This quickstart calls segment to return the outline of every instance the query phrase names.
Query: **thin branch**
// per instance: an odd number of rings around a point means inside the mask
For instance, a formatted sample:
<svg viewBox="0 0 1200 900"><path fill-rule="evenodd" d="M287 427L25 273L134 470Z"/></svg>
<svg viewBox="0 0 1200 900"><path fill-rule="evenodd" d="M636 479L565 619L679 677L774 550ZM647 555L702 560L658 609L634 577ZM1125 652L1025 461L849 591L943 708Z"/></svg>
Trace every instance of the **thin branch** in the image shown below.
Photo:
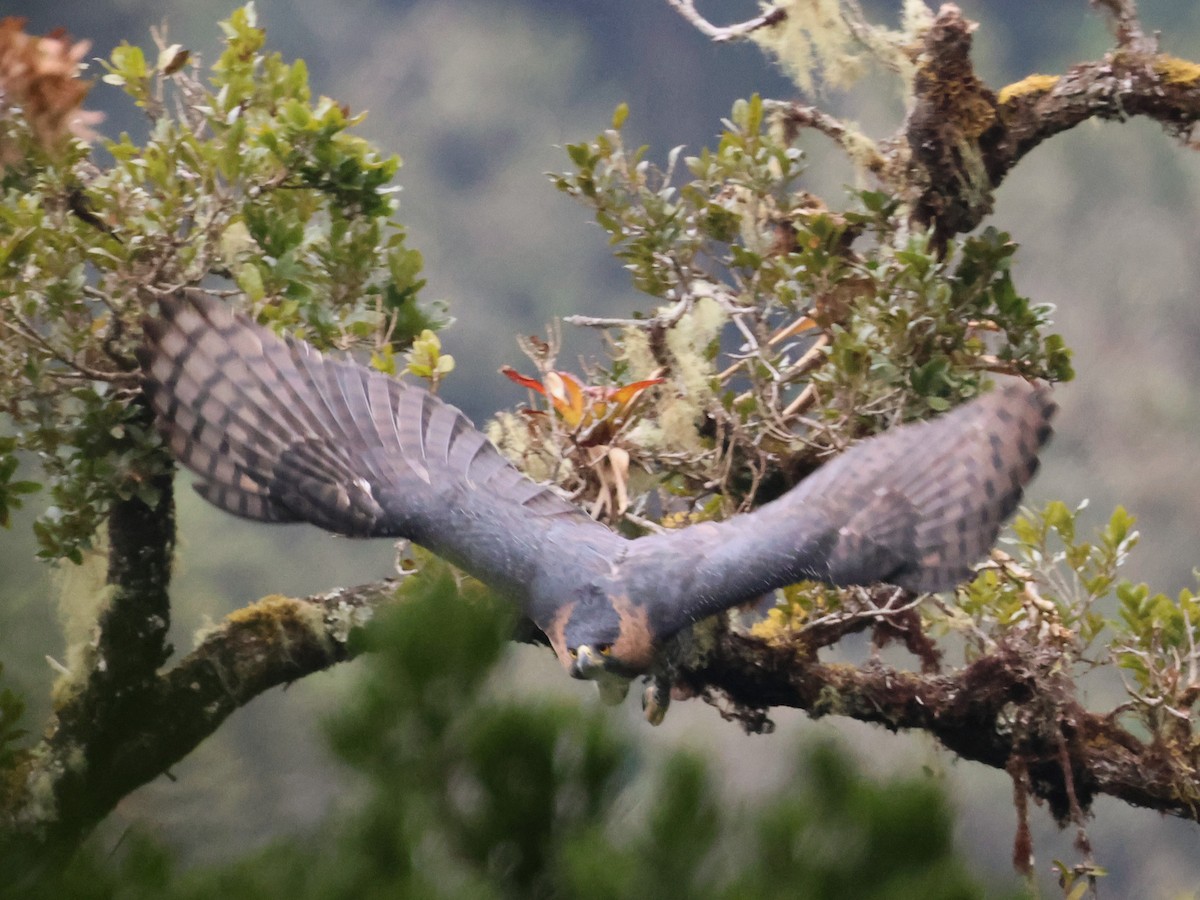
<svg viewBox="0 0 1200 900"><path fill-rule="evenodd" d="M664 534L668 530L658 523L644 517L629 510L625 510L621 515L625 520L649 533L656 534Z"/></svg>
<svg viewBox="0 0 1200 900"><path fill-rule="evenodd" d="M1153 54L1157 49L1157 41L1152 38L1147 40L1141 25L1135 0L1092 0L1092 5L1107 11L1113 19L1113 30L1119 46L1140 53L1148 52Z"/></svg>
<svg viewBox="0 0 1200 900"><path fill-rule="evenodd" d="M765 101L764 108L777 115L784 126L789 142L794 141L800 129L813 129L825 135L833 141L857 164L876 175L882 173L886 167L887 161L870 140L835 117L816 107L793 102Z"/></svg>
<svg viewBox="0 0 1200 900"><path fill-rule="evenodd" d="M782 412L781 417L786 421L791 417L805 412L813 406L817 399L817 391L811 381Z"/></svg>
<svg viewBox="0 0 1200 900"><path fill-rule="evenodd" d="M694 0L667 0L668 4L678 12L699 31L716 43L722 43L743 40L755 31L765 27L770 27L787 19L787 11L781 7L773 7L756 17L741 23L723 27L713 25L696 10Z"/></svg>
<svg viewBox="0 0 1200 900"><path fill-rule="evenodd" d="M4 317L0 317L0 325L27 342L41 348L49 357L66 366L82 377L98 381L111 381L121 373L105 372L87 367L56 347L38 331L35 326L18 313L11 311Z"/></svg>
<svg viewBox="0 0 1200 900"><path fill-rule="evenodd" d="M584 327L609 328L624 328L628 327L648 330L666 328L675 325L692 306L692 296L687 294L668 309L651 318L612 318L577 315L564 317L565 324Z"/></svg>
<svg viewBox="0 0 1200 900"><path fill-rule="evenodd" d="M918 607L926 599L924 595L913 595L900 589L884 589L888 596L881 605L877 602L879 591L863 589L855 592L861 598L861 605L854 608L837 610L807 622L794 632L795 639L814 649L831 646L845 636L863 630L870 625L877 624L890 618L901 618ZM896 605L899 600L907 601L900 605Z"/></svg>

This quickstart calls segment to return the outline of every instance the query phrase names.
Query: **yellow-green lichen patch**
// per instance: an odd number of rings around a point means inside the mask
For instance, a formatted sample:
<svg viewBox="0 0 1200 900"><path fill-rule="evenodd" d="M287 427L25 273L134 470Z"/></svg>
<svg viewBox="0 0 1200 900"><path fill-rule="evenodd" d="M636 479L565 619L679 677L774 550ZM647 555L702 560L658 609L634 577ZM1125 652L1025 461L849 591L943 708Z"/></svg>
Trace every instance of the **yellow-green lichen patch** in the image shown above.
<svg viewBox="0 0 1200 900"><path fill-rule="evenodd" d="M63 762L62 757L54 757L42 750L29 755L27 766L18 767L24 776L24 783L18 786L20 801L11 820L16 824L43 824L54 821L57 815L56 787L70 766ZM82 752L77 748L69 748L65 754L68 758L82 760ZM84 767L81 762L73 771L82 772Z"/></svg>
<svg viewBox="0 0 1200 900"><path fill-rule="evenodd" d="M697 623L692 629L688 655L695 663L706 663L717 649L718 625L716 619L708 619Z"/></svg>
<svg viewBox="0 0 1200 900"><path fill-rule="evenodd" d="M856 699L854 695L854 685L859 672L856 666L846 663L825 663L822 668L827 682L821 687L815 700L808 710L809 716L815 719L828 715L839 716L855 716Z"/></svg>
<svg viewBox="0 0 1200 900"><path fill-rule="evenodd" d="M574 472L574 465L546 442L532 426L529 418L506 412L499 412L485 427L486 436L508 460L535 481L562 483L570 479Z"/></svg>
<svg viewBox="0 0 1200 900"><path fill-rule="evenodd" d="M264 666L287 664L297 660L320 658L330 660L334 654L334 643L327 632L323 609L320 605L281 595L269 595L252 604L230 613L197 651L204 654L210 646L216 651L208 657L214 667L220 669L219 678L232 685L252 683L260 676Z"/></svg>
<svg viewBox="0 0 1200 900"><path fill-rule="evenodd" d="M875 172L879 170L886 164L886 160L880 152L878 144L857 127L855 122L846 122L847 129L841 136L839 141L841 146L857 169L861 172Z"/></svg>
<svg viewBox="0 0 1200 900"><path fill-rule="evenodd" d="M104 663L94 647L90 645L79 645L79 653L74 653L72 648L68 648L68 658L78 663L79 668L68 668L47 657L48 662L59 674L52 685L50 695L52 709L57 712L63 709L78 698L87 687L89 674L94 667L102 667Z"/></svg>
<svg viewBox="0 0 1200 900"><path fill-rule="evenodd" d="M1039 74L1032 74L1020 80L1005 86L999 91L998 99L1001 106L1015 99L1029 95L1046 93L1052 90L1060 81L1060 76Z"/></svg>
<svg viewBox="0 0 1200 900"><path fill-rule="evenodd" d="M793 615L790 607L776 607L768 612L767 617L754 625L750 632L753 636L774 644L788 641L797 631L797 617Z"/></svg>
<svg viewBox="0 0 1200 900"><path fill-rule="evenodd" d="M967 57L952 53L947 56L925 54L916 74L914 85L916 102L923 112L914 123L919 129L933 132L935 143L944 144L960 141L974 142L995 123L997 112L997 97L975 74Z"/></svg>
<svg viewBox="0 0 1200 900"><path fill-rule="evenodd" d="M1155 58L1153 65L1154 70L1165 83L1185 85L1194 83L1200 80L1200 64L1165 54L1161 54Z"/></svg>
<svg viewBox="0 0 1200 900"><path fill-rule="evenodd" d="M77 565L63 565L54 570L53 579L58 595L58 615L68 647L68 667L75 669L77 661L71 657L77 645L91 643L99 615L114 595L115 588L107 583L108 561L106 542L98 541L100 546L83 554L83 561Z"/></svg>
<svg viewBox="0 0 1200 900"><path fill-rule="evenodd" d="M192 636L192 643L194 647L202 644L211 636L222 629L222 624L215 622L206 612L203 616L201 625L194 630Z"/></svg>
<svg viewBox="0 0 1200 900"><path fill-rule="evenodd" d="M51 689L53 709L61 709L84 689L93 669L104 665L97 652L97 622L114 595L117 588L107 583L107 553L104 541L98 540L99 546L83 555L83 561L77 565L64 565L55 570L54 581L58 594L57 610L66 643L65 663L54 666L59 675Z"/></svg>
<svg viewBox="0 0 1200 900"><path fill-rule="evenodd" d="M297 599L278 594L271 594L263 597L257 601L247 606L231 612L225 619L226 624L230 626L251 626L275 619L280 616L287 616L292 614L300 603Z"/></svg>
<svg viewBox="0 0 1200 900"><path fill-rule="evenodd" d="M803 92L812 93L815 88L814 76L819 74L830 87L847 88L860 79L865 72L867 57L859 51L860 45L847 24L837 0L791 0L780 5L787 14L775 27L755 30L750 36L753 41L771 53Z"/></svg>
<svg viewBox="0 0 1200 900"><path fill-rule="evenodd" d="M246 638L273 642L281 638L287 641L289 635L307 635L311 638L321 641L327 640L323 612L318 606L298 599L276 594L267 596L248 606L230 613L225 620L226 631L236 631Z"/></svg>
<svg viewBox="0 0 1200 900"><path fill-rule="evenodd" d="M711 345L716 340L728 318L727 312L712 297L699 297L689 313L681 317L667 334L666 343L672 354L673 366L672 377L686 393L694 397L704 397L711 394L710 380L713 374Z"/></svg>
<svg viewBox="0 0 1200 900"><path fill-rule="evenodd" d="M622 330L618 344L622 358L626 363L632 380L644 380L655 376L661 366L652 351L648 332L643 327L627 327Z"/></svg>
<svg viewBox="0 0 1200 900"><path fill-rule="evenodd" d="M688 312L666 334L666 344L672 359L668 385L664 387L657 413L664 446L697 453L704 446L698 431L698 422L713 397L712 379L715 373L713 363L715 343L728 317L722 306L710 297L700 297Z"/></svg>
<svg viewBox="0 0 1200 900"><path fill-rule="evenodd" d="M751 634L772 644L791 644L795 642L797 635L816 620L836 611L841 608L841 599L838 592L812 582L805 582L787 587L781 591L783 602L769 611L767 617L753 626Z"/></svg>

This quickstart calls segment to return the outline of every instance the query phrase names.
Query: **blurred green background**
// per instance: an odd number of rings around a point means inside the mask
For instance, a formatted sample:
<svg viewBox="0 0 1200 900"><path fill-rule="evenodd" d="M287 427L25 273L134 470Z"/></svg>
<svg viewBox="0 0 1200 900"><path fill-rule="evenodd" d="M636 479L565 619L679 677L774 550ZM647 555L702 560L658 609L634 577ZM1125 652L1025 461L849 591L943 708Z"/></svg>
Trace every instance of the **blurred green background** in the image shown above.
<svg viewBox="0 0 1200 900"><path fill-rule="evenodd" d="M541 331L551 318L575 313L623 316L648 305L633 292L586 212L555 192L543 174L566 167L561 145L599 132L619 101L631 105L627 140L647 143L660 161L673 146L711 144L734 99L751 94L793 99L797 91L752 46L711 46L660 0L374 0L258 0L270 47L308 62L315 90L370 113L363 131L385 149L403 155L401 217L427 261L427 299L445 299L458 320L442 339L459 364L443 392L477 421L525 396L495 370L525 362L512 336ZM1090 500L1097 525L1119 501L1137 515L1143 538L1127 573L1169 593L1194 583L1200 545L1200 158L1145 122L1088 124L1035 150L1001 187L991 224L1009 230L1023 246L1017 258L1016 286L1037 301L1057 304L1057 326L1076 353L1077 381L1060 389L1057 434L1030 499ZM193 861L221 860L320 819L340 798L345 779L325 749L318 723L354 689L354 665L273 693L248 706L172 773L128 798L96 837L101 848L113 845L133 822L149 827ZM836 737L872 771L916 773L923 767L946 786L959 812L959 840L979 869L1007 882L1014 822L1007 776L937 752L926 738L779 712L780 737L747 737L706 706L677 704L659 730L632 723L647 746L688 744L716 755L730 802L777 788L792 760L790 734ZM188 650L194 631L243 603L269 592L304 593L387 575L393 560L387 543L355 544L304 527L273 530L226 518L182 491L180 560L175 595L174 644ZM981 23L974 55L979 72L995 88L1032 72L1060 72L1076 60L1097 58L1109 43L1103 22L1085 2L963 1L964 12ZM44 657L62 654L58 583L35 561L25 519L0 536L0 660L39 720L53 674ZM1101 800L1091 834L1098 860L1113 873L1104 886L1108 896L1192 897L1200 880L1199 827ZM217 44L216 22L235 7L229 0L9 0L3 11L28 17L31 33L64 27L103 57L121 40L150 45L150 26L168 22L170 38L212 60ZM549 653L514 647L499 692L563 695L594 705L594 689L565 680ZM899 124L904 112L892 85L877 79L850 95L832 94L819 101L882 136ZM1165 50L1200 59L1200 5L1180 0L1142 0L1143 23L1162 32ZM837 206L854 175L818 135L803 138L811 163L805 187ZM144 131L144 123L116 88L98 83L87 105L109 112L102 132ZM1046 886L1052 858L1075 860L1071 839L1035 809L1035 849ZM702 7L717 22L752 15L754 4L711 1ZM595 336L568 332L564 368L598 347ZM1092 684L1096 706L1120 702L1113 684ZM894 19L897 2L867 4L879 21ZM608 714L638 719L633 702Z"/></svg>

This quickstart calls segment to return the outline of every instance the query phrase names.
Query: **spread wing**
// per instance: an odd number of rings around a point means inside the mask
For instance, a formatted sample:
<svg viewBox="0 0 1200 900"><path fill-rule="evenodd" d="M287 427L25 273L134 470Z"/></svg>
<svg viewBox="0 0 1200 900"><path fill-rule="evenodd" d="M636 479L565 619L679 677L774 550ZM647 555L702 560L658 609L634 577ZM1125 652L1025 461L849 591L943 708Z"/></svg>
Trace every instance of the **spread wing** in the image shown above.
<svg viewBox="0 0 1200 900"><path fill-rule="evenodd" d="M747 515L627 542L548 489L521 475L459 411L426 392L344 359L327 358L303 342L278 338L202 292L186 289L158 300L162 317L145 321L146 341L140 352L145 388L170 450L201 478L196 488L210 502L237 515L271 523L304 521L346 536L402 536L421 544L520 602L541 628L572 644L651 647L698 619L796 581L813 578L837 585L887 582L916 591L946 590L970 575L970 566L985 555L1034 472L1054 408L1045 389L1016 381L933 421L897 428L856 445L779 499ZM636 666L648 665L648 656L638 650Z"/></svg>
<svg viewBox="0 0 1200 900"><path fill-rule="evenodd" d="M550 490L521 475L459 411L425 391L348 360L326 357L303 342L277 337L201 291L185 289L159 299L161 316L145 320L146 341L140 352L145 387L166 442L177 458L200 477L195 489L214 505L240 516L266 522L308 522L335 533L358 537L404 537L423 545L504 593L520 598L551 555L556 565L571 567L575 553L581 568L617 554L624 541Z"/></svg>
<svg viewBox="0 0 1200 900"><path fill-rule="evenodd" d="M1049 422L1055 408L1046 388L1014 381L933 420L902 426L860 442L780 498L747 515L636 540L624 564L633 597L646 597L650 625L659 641L693 621L796 581L811 579L841 586L889 583L918 592L947 590L970 576L972 566L985 556L1036 470L1039 450L1050 434Z"/></svg>

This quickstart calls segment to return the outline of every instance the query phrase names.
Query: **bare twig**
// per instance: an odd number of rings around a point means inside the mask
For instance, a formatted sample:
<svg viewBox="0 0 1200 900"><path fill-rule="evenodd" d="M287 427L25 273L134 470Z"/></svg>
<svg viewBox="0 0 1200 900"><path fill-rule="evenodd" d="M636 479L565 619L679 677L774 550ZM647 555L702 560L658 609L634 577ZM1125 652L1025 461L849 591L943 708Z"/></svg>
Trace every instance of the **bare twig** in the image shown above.
<svg viewBox="0 0 1200 900"><path fill-rule="evenodd" d="M804 353L793 363L784 370L785 380L792 381L808 373L819 366L825 360L825 350L831 344L832 339L828 333L822 333Z"/></svg>
<svg viewBox="0 0 1200 900"><path fill-rule="evenodd" d="M625 510L622 515L625 520L649 533L656 534L661 534L667 531L664 527L657 523L633 512L629 510Z"/></svg>
<svg viewBox="0 0 1200 900"><path fill-rule="evenodd" d="M1157 49L1157 42L1154 38L1147 39L1142 29L1137 9L1136 0L1092 0L1092 5L1108 12L1112 16L1114 33L1119 46L1140 53L1155 53Z"/></svg>
<svg viewBox="0 0 1200 900"><path fill-rule="evenodd" d="M817 393L813 383L808 383L801 392L782 412L782 416L785 420L791 417L804 412L811 408L817 399Z"/></svg>
<svg viewBox="0 0 1200 900"><path fill-rule="evenodd" d="M766 101L764 107L779 117L785 128L790 142L794 140L800 129L813 129L825 135L841 147L854 162L874 174L880 174L886 167L887 161L870 140L835 117L814 106L805 105L794 102Z"/></svg>
<svg viewBox="0 0 1200 900"><path fill-rule="evenodd" d="M690 294L677 301L668 309L651 318L618 318L596 317L579 315L564 317L563 321L567 324L577 326L603 328L632 328L649 329L670 327L680 320L692 306L692 298Z"/></svg>
<svg viewBox="0 0 1200 900"><path fill-rule="evenodd" d="M806 623L798 632L799 635L808 635L816 632L833 630L837 631L851 629L856 623L863 622L871 623L900 616L916 608L926 599L925 595L912 596L901 589L892 590L882 605L876 605L871 592L864 590L859 592L863 605L854 609L842 609L832 612ZM898 603L906 598L908 602Z"/></svg>
<svg viewBox="0 0 1200 900"><path fill-rule="evenodd" d="M678 12L699 31L714 42L720 43L744 40L754 31L780 23L787 18L786 10L780 7L772 7L757 17L738 24L722 27L713 25L696 10L694 0L667 0L668 4Z"/></svg>
<svg viewBox="0 0 1200 900"><path fill-rule="evenodd" d="M113 381L123 373L106 372L88 367L57 348L37 330L37 328L18 313L10 311L9 315L0 319L0 327L6 328L24 340L39 347L49 356L84 378L97 381Z"/></svg>

